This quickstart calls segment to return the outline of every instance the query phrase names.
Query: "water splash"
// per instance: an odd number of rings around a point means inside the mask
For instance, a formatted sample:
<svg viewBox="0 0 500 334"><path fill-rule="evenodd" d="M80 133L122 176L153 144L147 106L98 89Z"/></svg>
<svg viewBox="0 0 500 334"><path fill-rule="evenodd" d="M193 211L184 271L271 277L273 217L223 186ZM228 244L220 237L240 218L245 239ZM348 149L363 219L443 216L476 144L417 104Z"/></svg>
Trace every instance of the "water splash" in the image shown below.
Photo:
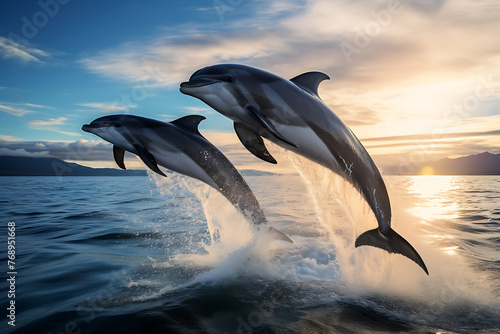
<svg viewBox="0 0 500 334"><path fill-rule="evenodd" d="M191 212L195 201L202 216L200 223L205 224L210 238L202 244L203 252L187 252L168 259L168 266L180 266L194 268L198 272L185 285L165 287L159 292L160 296L176 288L187 288L196 284L214 284L244 276L254 276L296 284L314 283L318 290L299 300L296 305L310 305L329 298L337 298L340 290L342 296L365 303L373 299L394 313L416 322L431 323L448 318L447 314L460 308L467 316L477 316L479 310L488 310L499 305L498 294L492 293L492 280L477 272L460 253L449 252L453 244L441 248L430 235L440 233L441 226L434 226L435 222L427 220L423 225L422 218L415 216L418 199L412 194L410 185L385 177L393 209L392 227L412 244L422 256L432 274L428 276L408 258L371 247L354 248L354 242L361 233L377 226L376 219L362 196L347 182L329 170L292 153L273 147L273 154L295 168L299 174L306 192L295 192L305 197L291 200L287 193L277 192L283 200L272 199L273 204L279 207L271 211L284 213L293 205L302 204L301 210L297 214L308 216L307 206L311 206L314 220L292 216L292 226L286 231L295 242L290 245L280 242L272 242L255 232L251 224L219 193L200 182L180 176L165 178L155 178L159 188L176 189L180 187L189 189L196 197L186 202L186 206ZM269 199L265 198L263 190L256 187L255 191L265 212ZM278 229L283 222L279 215L268 215L270 223ZM394 310L394 303L404 302L404 306ZM172 196L169 189L164 195Z"/></svg>
<svg viewBox="0 0 500 334"><path fill-rule="evenodd" d="M468 259L453 251L458 246L452 244L443 247L432 240L429 236L442 233L443 227L438 225L436 221L429 220L422 224L422 218L414 215L416 197L408 196L408 187L393 188L390 177L387 184L393 210L392 227L407 239L419 252L429 268L430 276L425 275L422 270L407 258L372 247L354 247L354 241L361 233L377 226L376 220L368 205L357 190L339 176L329 170L293 153L279 149L301 176L312 200L318 218L335 248L335 260L338 264L341 280L348 289L351 295L376 295L418 302L415 307L429 318L441 316L455 306L469 315L477 315L477 308L484 307L488 309L500 306L500 300L490 277L474 268ZM453 216L449 209L440 213L446 218Z"/></svg>
<svg viewBox="0 0 500 334"><path fill-rule="evenodd" d="M191 211L194 207L203 212L203 222L197 214L199 224L205 225L209 236L208 240L203 240L193 249L203 249L203 251L189 251L169 259L167 266L178 265L201 269L205 269L202 274L192 281L192 284L204 281L216 281L220 279L233 278L241 274L253 270L262 271L262 267L269 263L269 251L276 241L265 228L259 230L221 194L209 186L197 180L177 174L167 178L151 175L149 176L155 181L163 196L169 198L181 187L187 190L196 197L185 201L186 211ZM260 263L260 268L254 267L255 263Z"/></svg>

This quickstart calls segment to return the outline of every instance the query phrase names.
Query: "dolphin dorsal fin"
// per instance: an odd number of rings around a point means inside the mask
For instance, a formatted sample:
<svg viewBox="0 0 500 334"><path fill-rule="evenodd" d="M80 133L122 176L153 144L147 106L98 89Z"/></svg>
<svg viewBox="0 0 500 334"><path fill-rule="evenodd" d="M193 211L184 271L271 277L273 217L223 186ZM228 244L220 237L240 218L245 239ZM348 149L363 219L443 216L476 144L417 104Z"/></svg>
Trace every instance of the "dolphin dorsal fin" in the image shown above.
<svg viewBox="0 0 500 334"><path fill-rule="evenodd" d="M320 83L324 80L328 80L331 78L327 74L320 72L306 72L295 77L289 80L291 81L300 87L317 96L318 96L318 87Z"/></svg>
<svg viewBox="0 0 500 334"><path fill-rule="evenodd" d="M206 118L205 116L197 115L189 115L180 118L171 122L170 123L178 127L180 127L188 131L193 132L197 134L199 134L198 127L199 123Z"/></svg>

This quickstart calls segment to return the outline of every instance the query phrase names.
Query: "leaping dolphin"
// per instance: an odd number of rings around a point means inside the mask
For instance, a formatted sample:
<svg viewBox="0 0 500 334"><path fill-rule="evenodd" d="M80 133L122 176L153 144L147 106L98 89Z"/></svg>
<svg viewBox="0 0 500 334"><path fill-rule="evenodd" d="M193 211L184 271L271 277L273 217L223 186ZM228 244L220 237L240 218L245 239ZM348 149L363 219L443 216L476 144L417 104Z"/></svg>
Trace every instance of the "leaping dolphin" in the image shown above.
<svg viewBox="0 0 500 334"><path fill-rule="evenodd" d="M253 192L240 174L229 160L213 145L198 132L198 125L206 117L197 115L186 116L168 123L142 117L130 115L111 115L96 119L89 124L83 125L82 130L96 135L113 144L113 153L115 161L120 168L125 169L124 158L125 151L135 154L152 170L162 176L166 176L158 166L160 165L177 172L197 179L209 185L222 193L233 205L256 225L267 224L266 218ZM289 238L277 230L270 228L277 238L287 241L292 242Z"/></svg>
<svg viewBox="0 0 500 334"><path fill-rule="evenodd" d="M188 81L180 84L180 92L193 96L203 101L217 111L234 121L234 128L243 145L253 154L269 163L277 163L267 150L261 137L266 138L286 149L291 150L330 169L352 184L363 196L376 216L379 227L365 232L356 239L355 246L369 245L383 249L391 253L399 253L413 260L428 274L428 270L420 256L408 242L391 228L391 210L389 198L384 182L377 167L366 150L354 134L342 121L321 99L318 94L318 86L323 80L330 79L326 74L318 72L307 72L288 80L262 70L242 65L222 64L203 68L195 72Z"/></svg>

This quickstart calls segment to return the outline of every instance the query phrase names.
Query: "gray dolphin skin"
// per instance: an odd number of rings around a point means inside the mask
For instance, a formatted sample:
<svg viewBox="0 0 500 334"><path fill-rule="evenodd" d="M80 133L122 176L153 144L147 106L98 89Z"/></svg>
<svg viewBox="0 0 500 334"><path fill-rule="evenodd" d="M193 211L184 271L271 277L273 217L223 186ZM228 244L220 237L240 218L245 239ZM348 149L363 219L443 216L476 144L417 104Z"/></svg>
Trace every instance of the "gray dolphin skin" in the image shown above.
<svg viewBox="0 0 500 334"><path fill-rule="evenodd" d="M364 232L356 239L355 247L366 245L377 247L392 253L402 254L415 262L428 274L428 270L420 256L408 242L391 228L391 210L389 198L383 179L377 167L361 143L353 133L342 121L318 96L318 85L324 80L329 78L326 74L318 72L308 72L288 80L265 71L243 65L223 64L203 68L195 72L188 82L181 83L180 92L198 98L220 113L234 121L234 128L243 145L253 154L266 162L277 163L266 148L262 137L330 169L352 184L363 196L374 213L378 222L378 228Z"/></svg>
<svg viewBox="0 0 500 334"><path fill-rule="evenodd" d="M162 176L166 176L158 166L160 165L174 171L197 179L220 191L233 205L256 225L267 224L266 218L254 194L246 182L230 161L213 145L198 132L198 125L206 117L197 115L185 116L169 123L132 115L111 115L99 118L82 127L83 131L92 133L113 144L113 152L115 161L120 168L125 169L124 158L125 151L135 154L152 170ZM276 238L287 241L292 242L289 238L277 230L270 228Z"/></svg>

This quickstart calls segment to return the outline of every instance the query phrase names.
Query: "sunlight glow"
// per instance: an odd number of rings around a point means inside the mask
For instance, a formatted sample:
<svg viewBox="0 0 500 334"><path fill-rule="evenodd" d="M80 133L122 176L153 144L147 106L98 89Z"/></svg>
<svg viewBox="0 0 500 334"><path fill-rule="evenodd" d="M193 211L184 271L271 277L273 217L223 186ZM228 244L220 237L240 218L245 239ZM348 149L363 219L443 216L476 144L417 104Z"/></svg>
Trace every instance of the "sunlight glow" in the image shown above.
<svg viewBox="0 0 500 334"><path fill-rule="evenodd" d="M431 221L437 219L454 219L458 217L458 205L452 196L455 185L455 181L456 177L452 176L421 175L412 177L413 182L409 189L419 198L424 200L420 203L416 202L414 207L409 211L414 215L424 220Z"/></svg>
<svg viewBox="0 0 500 334"><path fill-rule="evenodd" d="M458 255L457 254L457 249L460 247L456 246L453 246L449 247L445 247L440 249L447 255L454 256Z"/></svg>
<svg viewBox="0 0 500 334"><path fill-rule="evenodd" d="M434 175L434 171L433 167L429 166L424 166L421 171L420 174L423 175Z"/></svg>

